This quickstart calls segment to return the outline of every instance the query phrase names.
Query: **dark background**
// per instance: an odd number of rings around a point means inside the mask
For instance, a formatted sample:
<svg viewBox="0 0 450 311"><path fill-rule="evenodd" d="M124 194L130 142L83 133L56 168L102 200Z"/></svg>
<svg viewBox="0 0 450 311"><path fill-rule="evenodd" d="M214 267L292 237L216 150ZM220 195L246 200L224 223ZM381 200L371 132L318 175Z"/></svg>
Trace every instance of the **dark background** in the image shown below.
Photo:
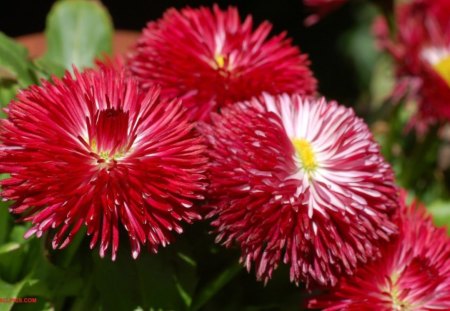
<svg viewBox="0 0 450 311"><path fill-rule="evenodd" d="M273 33L287 31L295 44L300 46L303 51L309 54L312 62L312 67L319 81L320 92L331 98L340 100L344 104L352 106L356 98L358 91L355 71L350 61L342 56L338 46L340 35L351 29L356 22L351 5L345 6L324 19L318 24L311 27L305 27L302 22L308 14L308 9L303 7L302 0L249 0L219 1L197 0L126 0L122 1L102 0L103 4L108 8L116 29L140 30L144 27L147 21L159 18L167 8L174 7L181 8L188 5L194 7L201 5L211 5L216 2L223 8L229 5L233 5L238 7L242 15L253 14L256 24L268 19L273 25ZM46 0L16 0L8 3L8 10L3 3L0 13L0 31L14 37L36 32L42 32L45 27L45 17L54 1Z"/></svg>

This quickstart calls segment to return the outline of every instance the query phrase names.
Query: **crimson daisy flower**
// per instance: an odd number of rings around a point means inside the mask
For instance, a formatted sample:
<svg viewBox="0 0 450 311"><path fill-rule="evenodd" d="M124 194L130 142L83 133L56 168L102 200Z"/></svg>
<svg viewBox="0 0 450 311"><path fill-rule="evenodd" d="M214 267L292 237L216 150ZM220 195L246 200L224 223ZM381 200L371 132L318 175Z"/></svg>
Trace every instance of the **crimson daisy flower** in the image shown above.
<svg viewBox="0 0 450 311"><path fill-rule="evenodd" d="M312 299L309 304L309 308L323 308L328 311L339 310L378 310L382 311L401 310L450 310L450 242L445 229L435 227L424 206L414 201L410 205L406 204L406 192L401 193L401 206L395 220L399 229L399 234L392 242L385 245L382 251L383 256L379 260L360 267L353 277L344 279L329 293Z"/></svg>
<svg viewBox="0 0 450 311"><path fill-rule="evenodd" d="M11 207L11 213L21 214L23 219L32 223L31 229L26 233L26 237L33 235L40 237L45 231L55 231L52 244L54 248L62 248L68 245L77 231L84 225L91 240L91 249L100 242L100 255L103 257L108 248L112 248L112 258L115 259L119 243L119 229L122 225L129 235L133 258L138 256L141 246L146 244L155 253L158 246L168 244L171 232L182 233L181 223L200 219L199 214L192 208L196 200L203 199L202 193L205 187L204 174L206 162L204 141L193 129L181 104L176 99L170 102L159 99L159 89L151 89L147 92L140 91L135 80L126 76L125 71L104 64L99 71L89 70L83 73L66 73L64 77L32 87L19 93L17 99L11 102L7 109L8 119L1 121L0 142L0 171L11 176L1 182L3 199L16 201Z"/></svg>
<svg viewBox="0 0 450 311"><path fill-rule="evenodd" d="M313 95L316 90L316 81L308 67L309 63L306 54L301 54L298 48L291 45L291 41L287 39L285 33L270 38L271 24L266 21L254 30L251 15L242 22L236 8L231 7L223 11L216 5L211 9L203 7L196 9L187 8L182 10L169 9L160 20L148 24L130 57L128 64L131 72L139 81L144 90L155 84L162 85L162 96L171 98L178 97L183 99L183 103L188 109L191 119L200 120L208 120L212 111L217 111L225 105L258 96L264 91L273 94L279 94L283 92L296 92L306 95Z"/></svg>
<svg viewBox="0 0 450 311"><path fill-rule="evenodd" d="M379 19L375 25L375 30L382 48L391 53L396 61L398 81L394 95L398 97L407 93L418 100L418 113L413 122L420 128L429 123L441 120L450 120L450 62L450 25L448 17L450 13L450 1L444 0L414 0L397 5L395 16L398 30L396 37L392 40L387 26L387 22L383 19Z"/></svg>
<svg viewBox="0 0 450 311"><path fill-rule="evenodd" d="M211 162L210 166L209 217L214 217L212 224L218 234L217 241L227 246L237 243L242 250L242 260L248 269L255 264L257 278L267 281L281 260L290 265L290 279L295 282L306 281L307 285L312 281L325 285L334 285L341 273L351 273L360 262L366 262L378 254L378 241L387 240L396 229L388 218L397 205L392 170L380 154L379 148L364 122L355 116L353 111L334 102L327 103L324 99L303 99L298 95L282 95L275 97L266 94L259 99L237 104L224 110L222 115L212 115L213 125L201 124L199 128L209 142Z"/></svg>

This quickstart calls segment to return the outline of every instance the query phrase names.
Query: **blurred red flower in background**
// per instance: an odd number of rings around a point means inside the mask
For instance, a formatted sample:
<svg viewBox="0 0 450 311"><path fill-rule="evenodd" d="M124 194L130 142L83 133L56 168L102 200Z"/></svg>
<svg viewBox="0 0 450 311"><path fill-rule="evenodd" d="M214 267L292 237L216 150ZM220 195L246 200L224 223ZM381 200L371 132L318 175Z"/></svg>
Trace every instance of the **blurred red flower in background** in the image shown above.
<svg viewBox="0 0 450 311"><path fill-rule="evenodd" d="M312 25L316 23L323 17L331 12L335 10L347 2L349 0L303 0L304 4L311 9L314 13L309 16L305 21L305 25Z"/></svg>
<svg viewBox="0 0 450 311"><path fill-rule="evenodd" d="M342 280L335 289L331 289L329 293L311 300L310 307L331 311L338 310L378 310L382 311L399 310L450 310L450 241L444 228L437 228L433 225L431 217L427 215L424 206L415 202L409 205L405 202L407 193L403 192L401 196L401 209L395 220L399 227L399 234L392 243L386 244L383 248L383 256L379 260L360 267L355 276Z"/></svg>
<svg viewBox="0 0 450 311"><path fill-rule="evenodd" d="M190 124L181 104L176 100L169 102L159 99L159 90L154 88L146 92L140 91L135 80L126 76L125 71L103 64L98 71L90 70L72 75L68 73L61 79L56 78L51 82L43 81L41 87L33 86L19 93L17 99L12 101L7 108L8 119L1 121L0 142L0 171L12 175L1 181L3 198L16 201L11 207L12 213L21 214L23 219L33 224L25 236L35 235L39 237L48 230L55 230L53 248L64 248L83 225L87 226L87 234L91 236L91 249L100 241L100 256L104 256L106 250L111 247L114 260L119 244L119 223L127 230L130 240L133 258L137 258L142 244L156 252L158 246L168 244L171 232L182 233L180 224L201 218L193 208L195 200L203 199L202 193L205 187L204 173L207 160L204 154L205 146Z"/></svg>
<svg viewBox="0 0 450 311"><path fill-rule="evenodd" d="M353 111L334 102L327 103L322 99L303 99L298 95L273 97L266 94L258 100L240 103L223 110L222 115L212 114L213 125L201 124L200 129L209 141L211 162L210 166L209 217L213 218L212 225L216 227L217 241L229 246L236 242L242 249L242 260L248 269L255 263L257 279L268 281L281 260L290 265L290 276L292 281L316 282L322 285L334 285L342 273L350 274L359 263L367 262L378 255L378 242L387 240L396 229L389 219L396 206L396 190L391 169L381 156L379 149L365 123L354 115Z"/></svg>
<svg viewBox="0 0 450 311"><path fill-rule="evenodd" d="M129 66L132 73L139 81L143 88L147 89L155 84L162 85L162 96L167 98L180 97L187 108L192 120L208 120L211 112L219 110L222 106L242 100L248 100L254 96L259 96L263 91L273 94L279 94L283 92L295 92L305 95L313 95L316 91L316 81L308 67L309 63L306 54L301 54L299 49L291 44L285 33L270 38L271 23L265 22L254 30L251 15L241 21L236 8L231 7L222 12L217 5L213 9L205 8L193 9L187 8L180 11L173 9L168 10L160 20L148 24L129 59Z"/></svg>
<svg viewBox="0 0 450 311"><path fill-rule="evenodd" d="M396 61L398 81L394 96L398 98L406 94L411 95L419 101L418 113L413 122L421 129L428 124L440 120L450 120L450 5L450 0L417 0L402 3L397 6L395 15L397 27L397 35L392 39L386 21L383 17L377 21L374 28L381 47L390 52Z"/></svg>

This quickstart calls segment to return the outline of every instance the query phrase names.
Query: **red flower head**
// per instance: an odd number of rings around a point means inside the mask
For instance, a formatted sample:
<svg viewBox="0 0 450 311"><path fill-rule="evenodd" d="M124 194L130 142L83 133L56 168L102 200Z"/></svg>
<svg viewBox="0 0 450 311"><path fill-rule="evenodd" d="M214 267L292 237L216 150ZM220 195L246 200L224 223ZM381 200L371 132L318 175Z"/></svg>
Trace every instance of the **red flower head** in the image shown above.
<svg viewBox="0 0 450 311"><path fill-rule="evenodd" d="M329 311L340 310L358 311L371 310L389 311L394 310L450 310L450 242L445 230L434 227L431 220L423 206L415 202L408 206L404 203L406 195L403 191L401 201L402 205L397 219L399 234L393 242L385 245L381 259L361 267L352 278L344 279L330 293L316 298L310 301L310 308L324 308Z"/></svg>
<svg viewBox="0 0 450 311"><path fill-rule="evenodd" d="M389 166L380 155L379 148L364 122L355 116L352 110L324 100L303 99L298 95L273 97L265 94L261 99L237 104L223 111L223 116L213 115L212 120L214 125L201 124L200 129L209 140L211 161L210 174L210 216L215 218L212 223L218 233L217 240L228 246L235 242L242 248L242 260L248 269L254 262L258 279L268 280L281 259L290 265L290 275L292 281L315 281L323 285L335 285L339 274L352 272L359 262L366 262L378 253L378 240L386 240L397 229L387 218L396 205L396 190L393 183L393 174Z"/></svg>
<svg viewBox="0 0 450 311"><path fill-rule="evenodd" d="M191 118L197 120L209 120L211 111L217 111L224 105L242 100L247 100L254 96L259 96L263 91L275 94L286 92L296 92L306 95L313 95L316 90L316 81L312 76L306 55L300 53L299 49L291 45L290 40L285 39L285 33L271 38L267 37L272 29L270 23L264 22L254 31L251 15L241 22L237 9L231 7L224 11L220 10L218 6L214 6L212 10L204 7L197 9L186 8L180 11L173 9L168 10L162 19L148 24L137 44L136 49L129 59L129 67L145 90L155 84L162 85L162 97L178 97L183 99L183 104L188 108Z"/></svg>
<svg viewBox="0 0 450 311"><path fill-rule="evenodd" d="M321 18L335 10L345 4L349 0L303 0L304 4L312 9L315 13L309 16L305 21L306 25L311 25L317 23Z"/></svg>
<svg viewBox="0 0 450 311"><path fill-rule="evenodd" d="M396 91L396 95L403 95L407 89L412 90L412 95L418 99L419 105L417 120L419 125L440 120L450 120L450 24L449 20L450 12L450 0L415 0L398 5L396 12L396 22L398 29L397 37L391 41L386 21L380 18L375 27L381 46L393 55L397 63L398 82Z"/></svg>
<svg viewBox="0 0 450 311"><path fill-rule="evenodd" d="M182 232L180 224L184 221L189 223L201 217L191 208L195 200L204 198L201 194L205 187L204 173L207 160L204 155L205 147L202 139L194 132L179 101L168 102L159 98L159 90L151 89L147 92L139 91L137 82L131 78L127 78L124 72L105 65L99 71L89 70L83 73L67 74L61 79L54 78L53 84L45 81L41 87L35 86L19 93L16 101L11 102L7 110L8 119L1 121L0 142L0 171L12 176L1 182L3 198L15 201L10 212L23 215L23 219L33 224L26 237L34 234L39 237L46 231L54 229L53 248L64 248L81 226L85 225L91 238L91 249L100 241L100 256L104 256L106 250L111 247L114 260L119 244L119 223L126 229L130 238L133 258L137 258L142 244L147 244L150 249L156 252L158 246L168 244L171 231Z"/></svg>

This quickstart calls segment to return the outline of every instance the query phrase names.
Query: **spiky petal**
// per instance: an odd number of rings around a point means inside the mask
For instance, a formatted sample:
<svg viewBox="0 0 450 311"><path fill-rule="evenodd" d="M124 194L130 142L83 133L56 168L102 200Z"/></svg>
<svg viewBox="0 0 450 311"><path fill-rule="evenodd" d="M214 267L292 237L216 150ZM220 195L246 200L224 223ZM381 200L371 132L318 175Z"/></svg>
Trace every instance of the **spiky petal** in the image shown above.
<svg viewBox="0 0 450 311"><path fill-rule="evenodd" d="M379 310L383 311L398 310L450 310L450 241L444 229L435 227L424 206L414 201L409 206L406 202L406 192L402 192L400 210L396 219L399 229L399 234L393 242L384 246L381 259L361 267L353 277L342 280L337 287L328 293L312 299L308 305L312 308L319 308L330 311L345 310Z"/></svg>
<svg viewBox="0 0 450 311"><path fill-rule="evenodd" d="M3 198L15 201L11 208L12 213L19 214L33 225L25 236L40 236L47 231L54 231L53 248L64 248L81 227L86 226L87 234L91 236L91 248L100 243L101 257L111 247L114 260L119 244L119 228L124 227L129 235L133 258L138 256L141 246L146 244L152 251L156 251L159 245L168 245L172 231L182 233L182 222L191 222L201 217L192 207L195 201L203 198L205 162L205 145L189 122L181 104L175 100L168 102L159 98L159 90L154 88L146 92L140 91L135 80L126 76L125 71L104 64L99 71L89 70L81 74L75 69L74 76L67 72L64 77L19 92L17 100L11 102L7 109L8 119L1 121L0 142L0 171L11 176L1 182Z"/></svg>
<svg viewBox="0 0 450 311"><path fill-rule="evenodd" d="M306 95L313 95L316 90L316 81L308 67L309 63L305 54L301 54L298 48L291 45L291 41L287 39L285 33L270 38L271 24L265 21L254 30L251 15L242 21L236 8L231 7L222 11L217 5L211 9L203 7L196 9L187 8L180 11L173 9L168 10L160 20L148 23L129 60L129 66L132 73L139 80L142 87L146 89L157 83L162 86L162 97L178 97L183 99L183 104L187 107L192 120L208 120L212 111L217 111L222 107L240 100L246 100L259 95L264 91L274 94L285 92L296 92Z"/></svg>
<svg viewBox="0 0 450 311"><path fill-rule="evenodd" d="M229 246L236 242L242 249L242 260L248 269L255 264L257 278L267 281L282 260L290 266L291 281L316 282L323 285L334 285L341 274L351 274L359 263L364 263L378 255L378 243L388 239L395 229L388 216L396 208L396 192L393 182L393 173L380 154L379 148L364 122L355 116L352 110L324 100L302 99L299 95L274 97L266 94L259 99L241 103L223 111L223 116L213 115L213 125L203 124L200 128L209 141L211 162L210 169L210 191L209 217L213 217L212 223L217 233L217 241Z"/></svg>

